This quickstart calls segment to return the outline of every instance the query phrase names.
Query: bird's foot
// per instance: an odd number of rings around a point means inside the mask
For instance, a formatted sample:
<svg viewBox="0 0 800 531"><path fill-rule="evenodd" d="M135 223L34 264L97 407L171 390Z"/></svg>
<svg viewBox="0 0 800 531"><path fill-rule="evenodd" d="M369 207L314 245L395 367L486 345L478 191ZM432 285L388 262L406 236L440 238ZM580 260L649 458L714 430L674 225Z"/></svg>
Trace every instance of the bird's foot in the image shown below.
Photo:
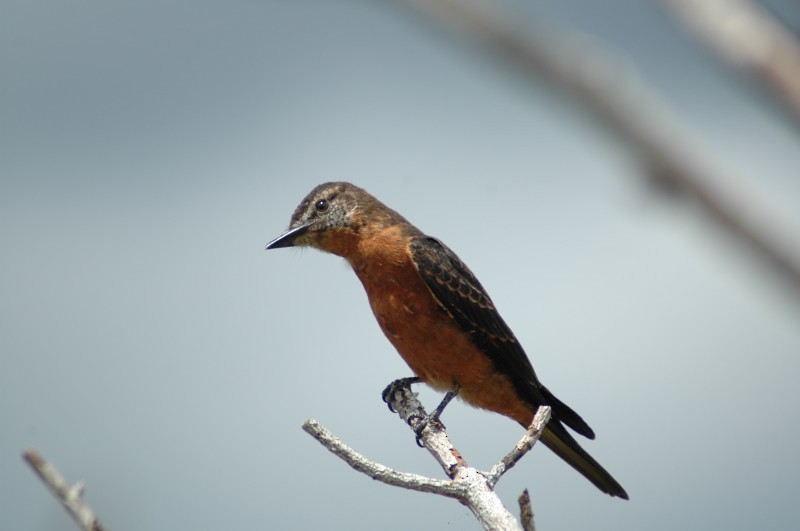
<svg viewBox="0 0 800 531"><path fill-rule="evenodd" d="M438 425L439 429L445 429L445 425L441 422L440 417L446 407L458 394L461 386L457 386L454 390L447 392L438 406L432 413L426 416L412 414L408 419L409 425L412 425L412 421L416 420L417 424L414 430L416 437L416 442L419 447L424 447L421 440L422 433L427 426L433 424Z"/></svg>
<svg viewBox="0 0 800 531"><path fill-rule="evenodd" d="M413 428L415 435L415 442L420 448L424 448L424 445L421 440L423 431L430 425L435 426L439 429L445 429L444 425L435 413L435 412L425 416L416 414L411 415L406 422Z"/></svg>
<svg viewBox="0 0 800 531"><path fill-rule="evenodd" d="M416 443L420 448L424 448L424 445L421 440L422 433L431 421L438 422L444 429L444 425L437 419L432 418L433 415L426 415L412 414L407 420L407 424L413 428L416 437L415 439ZM414 426L415 422L417 426Z"/></svg>
<svg viewBox="0 0 800 531"><path fill-rule="evenodd" d="M416 376L403 378L395 380L384 389L382 393L382 399L387 405L390 411L394 413L395 411L391 404L391 402L396 392L402 387L410 387L410 385L421 382L421 378Z"/></svg>

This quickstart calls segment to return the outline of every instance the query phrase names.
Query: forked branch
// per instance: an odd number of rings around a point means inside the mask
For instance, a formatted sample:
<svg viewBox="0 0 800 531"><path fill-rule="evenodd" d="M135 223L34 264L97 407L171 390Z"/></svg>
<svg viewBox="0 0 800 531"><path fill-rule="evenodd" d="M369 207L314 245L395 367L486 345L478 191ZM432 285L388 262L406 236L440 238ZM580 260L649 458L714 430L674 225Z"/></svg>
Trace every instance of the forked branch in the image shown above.
<svg viewBox="0 0 800 531"><path fill-rule="evenodd" d="M313 419L304 422L303 429L317 439L320 443L355 469L383 483L418 491L438 494L458 500L470 509L486 530L507 530L534 529L529 497L522 517L523 527L507 509L494 491L494 487L502 475L513 466L532 448L550 417L550 407L544 406L537 411L530 428L510 453L492 467L491 472L483 472L469 466L458 450L452 445L441 423L430 422L419 435L419 440L439 464L450 480L443 480L397 471L368 459L344 443ZM388 400L389 406L414 430L427 413L408 385L400 385Z"/></svg>

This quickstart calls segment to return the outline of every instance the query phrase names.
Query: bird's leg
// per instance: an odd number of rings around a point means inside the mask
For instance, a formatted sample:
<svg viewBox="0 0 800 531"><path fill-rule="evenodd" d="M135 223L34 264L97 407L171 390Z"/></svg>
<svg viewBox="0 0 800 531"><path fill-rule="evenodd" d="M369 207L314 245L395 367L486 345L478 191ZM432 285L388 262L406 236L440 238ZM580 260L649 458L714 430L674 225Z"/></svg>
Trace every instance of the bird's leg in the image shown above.
<svg viewBox="0 0 800 531"><path fill-rule="evenodd" d="M382 399L387 404L390 411L395 412L391 404L392 399L399 388L404 387L410 387L410 385L422 382L421 378L417 376L396 379L384 389L382 393Z"/></svg>
<svg viewBox="0 0 800 531"><path fill-rule="evenodd" d="M460 385L458 385L452 390L447 392L438 406L431 414L421 419L415 429L416 439L418 446L422 447L423 446L420 441L422 432L429 423L438 423L443 426L439 418L448 404L457 396L460 390ZM414 417L412 416L409 421Z"/></svg>

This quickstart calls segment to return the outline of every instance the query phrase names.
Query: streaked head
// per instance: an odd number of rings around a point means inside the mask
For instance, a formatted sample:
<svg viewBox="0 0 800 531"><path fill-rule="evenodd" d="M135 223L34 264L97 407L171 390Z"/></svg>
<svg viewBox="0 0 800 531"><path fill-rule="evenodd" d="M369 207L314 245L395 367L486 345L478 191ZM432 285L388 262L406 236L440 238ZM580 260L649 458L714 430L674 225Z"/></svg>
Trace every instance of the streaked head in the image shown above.
<svg viewBox="0 0 800 531"><path fill-rule="evenodd" d="M266 245L266 249L271 249L294 246L309 246L331 252L336 252L332 239L350 239L357 237L364 224L363 212L375 204L382 206L363 189L346 182L328 182L315 187L301 202L295 210L291 218L288 231Z"/></svg>

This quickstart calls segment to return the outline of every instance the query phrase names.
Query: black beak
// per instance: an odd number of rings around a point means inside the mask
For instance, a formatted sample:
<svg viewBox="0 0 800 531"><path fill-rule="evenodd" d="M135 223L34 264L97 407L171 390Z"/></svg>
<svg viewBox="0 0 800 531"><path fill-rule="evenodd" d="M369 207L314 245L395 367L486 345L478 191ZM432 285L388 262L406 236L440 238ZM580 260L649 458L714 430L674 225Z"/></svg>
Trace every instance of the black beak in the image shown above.
<svg viewBox="0 0 800 531"><path fill-rule="evenodd" d="M266 245L265 250L288 247L294 246L294 240L298 237L307 232L312 223L308 223L289 230Z"/></svg>

